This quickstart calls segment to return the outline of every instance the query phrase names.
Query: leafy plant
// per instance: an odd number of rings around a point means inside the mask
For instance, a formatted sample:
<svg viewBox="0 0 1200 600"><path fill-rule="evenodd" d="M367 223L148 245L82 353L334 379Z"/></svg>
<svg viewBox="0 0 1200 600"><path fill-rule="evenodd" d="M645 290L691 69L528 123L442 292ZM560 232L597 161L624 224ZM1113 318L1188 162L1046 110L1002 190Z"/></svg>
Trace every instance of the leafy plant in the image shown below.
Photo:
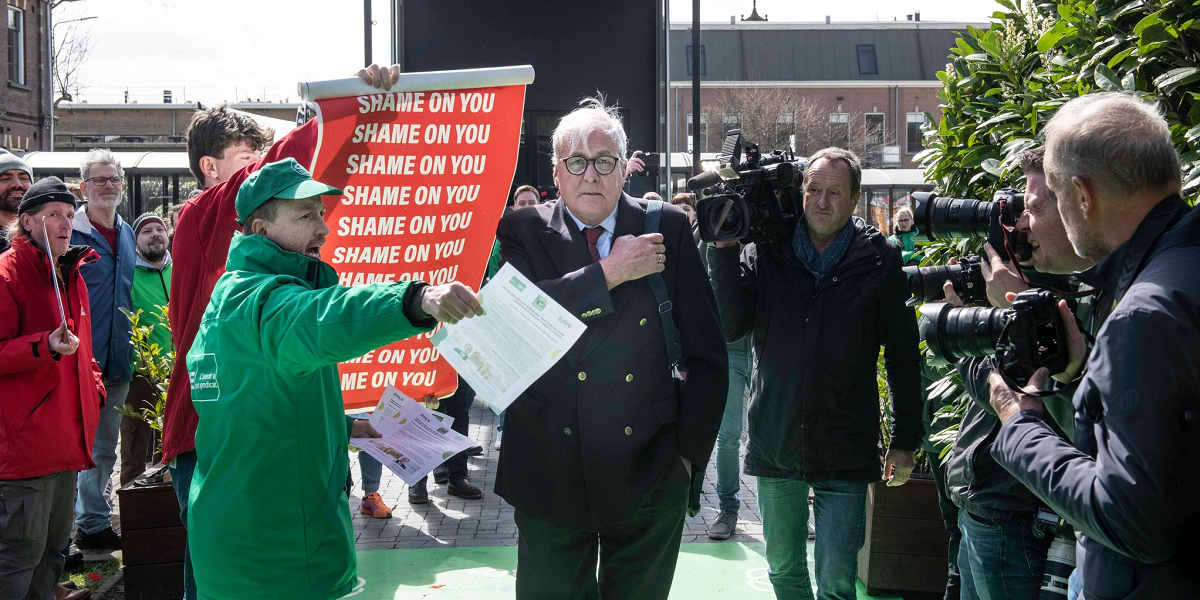
<svg viewBox="0 0 1200 600"><path fill-rule="evenodd" d="M115 408L123 415L146 422L156 433L156 441L162 431L165 400L175 357L174 347L163 347L153 340L155 329L159 327L166 328L169 334L169 324L166 306L157 306L159 322L143 323L143 309L131 311L123 307L118 307L128 318L131 324L131 338L134 354L134 372L148 380L157 393L153 403L150 407L134 407L124 403Z"/></svg>
<svg viewBox="0 0 1200 600"><path fill-rule="evenodd" d="M1040 143L1041 130L1059 107L1075 97L1098 91L1125 91L1156 104L1165 117L1182 162L1183 196L1195 205L1200 188L1200 2L1157 0L1043 1L1021 4L1012 0L1000 0L989 29L968 28L951 51L946 69L936 74L941 82L941 118L927 126L925 133L926 150L914 157L941 194L956 197L989 199L999 187L1022 187L1018 159L1021 152ZM930 436L942 456L953 442L967 399L952 368L943 367L928 391L944 405L934 416L954 424ZM926 248L924 264L944 264L949 257L978 252L979 240L934 243Z"/></svg>

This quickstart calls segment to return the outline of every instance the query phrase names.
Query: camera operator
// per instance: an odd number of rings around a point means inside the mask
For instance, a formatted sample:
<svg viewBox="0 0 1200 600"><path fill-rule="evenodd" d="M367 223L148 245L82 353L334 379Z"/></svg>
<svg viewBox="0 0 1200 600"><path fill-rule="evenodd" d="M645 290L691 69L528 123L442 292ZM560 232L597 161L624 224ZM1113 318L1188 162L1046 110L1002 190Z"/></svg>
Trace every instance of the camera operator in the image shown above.
<svg viewBox="0 0 1200 600"><path fill-rule="evenodd" d="M755 360L749 421L750 443L744 471L756 475L770 579L779 598L812 597L806 555L809 488L814 489L817 588L821 598L855 598L856 555L863 542L867 484L880 479L879 414L876 363L881 345L886 347L885 358L895 421L883 473L890 486L905 484L914 466L913 453L922 438L918 337L913 310L905 305L909 293L901 267L899 247L889 243L880 231L851 215L859 199L861 170L858 158L849 150L828 148L813 154L803 175L803 215L786 243L748 245L741 262L736 241L716 242L709 253L710 267L727 341L751 334Z"/></svg>
<svg viewBox="0 0 1200 600"><path fill-rule="evenodd" d="M996 464L989 451L1000 424L988 402L988 375L996 363L994 356L963 358L957 366L970 399L958 435L946 461L947 484L952 501L959 508L958 521L961 539L957 555L963 599L1031 599L1037 597L1052 536L1034 534L1039 502L1024 486ZM1016 227L1026 232L1033 247L1032 265L1040 273L1067 274L1083 270L1093 263L1074 254L1058 215L1053 194L1046 187L1043 168L1043 147L1024 151L1019 159L1026 179L1025 209ZM1001 308L1011 304L1005 295L1029 289L1015 266L1002 260L990 246L985 246L988 260L983 263L988 301ZM1073 432L1073 411L1069 392L1046 399L1045 405L1062 431ZM947 303L961 307L962 303L949 280L944 285Z"/></svg>
<svg viewBox="0 0 1200 600"><path fill-rule="evenodd" d="M1003 424L991 449L994 459L1078 531L1078 572L1085 598L1193 598L1200 580L1191 544L1200 530L1199 486L1189 459L1200 445L1200 412L1196 390L1200 388L1200 280L1194 274L1200 259L1200 215L1180 197L1180 164L1166 123L1153 107L1121 93L1085 95L1063 105L1046 127L1046 174L1072 246L1079 255L1099 262L1085 278L1101 292L1096 306L1113 307L1098 334L1074 398L1076 412L1075 447L1048 425L1042 400L1032 394L1048 377L1041 369L1022 392L1010 389L996 373L989 376L991 402ZM1081 336L1068 322L1073 362L1085 357Z"/></svg>

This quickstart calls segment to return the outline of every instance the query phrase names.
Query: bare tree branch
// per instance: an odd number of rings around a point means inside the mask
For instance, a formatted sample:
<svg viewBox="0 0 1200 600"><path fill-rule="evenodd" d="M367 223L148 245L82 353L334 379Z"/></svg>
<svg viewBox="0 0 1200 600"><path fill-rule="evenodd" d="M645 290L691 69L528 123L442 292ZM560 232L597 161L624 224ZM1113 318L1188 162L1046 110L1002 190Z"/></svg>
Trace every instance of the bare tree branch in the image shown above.
<svg viewBox="0 0 1200 600"><path fill-rule="evenodd" d="M53 106L57 107L63 101L71 101L79 92L82 86L80 78L80 69L85 62L93 44L90 33L73 23L69 23L60 28L55 27L54 54L54 75L56 95ZM58 0L63 3L76 0Z"/></svg>

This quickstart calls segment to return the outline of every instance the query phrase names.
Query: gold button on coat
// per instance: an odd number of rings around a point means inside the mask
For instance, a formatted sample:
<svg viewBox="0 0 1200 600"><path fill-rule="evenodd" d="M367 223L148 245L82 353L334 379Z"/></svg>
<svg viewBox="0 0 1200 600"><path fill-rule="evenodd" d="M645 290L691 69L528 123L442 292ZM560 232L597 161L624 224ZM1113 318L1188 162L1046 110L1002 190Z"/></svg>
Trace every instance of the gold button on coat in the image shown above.
<svg viewBox="0 0 1200 600"><path fill-rule="evenodd" d="M641 320L640 318L639 324L640 326L644 326L647 324L647 320L646 318L642 318Z"/></svg>
<svg viewBox="0 0 1200 600"><path fill-rule="evenodd" d="M580 371L577 376L579 381L584 381L587 379L587 375L585 371Z"/></svg>
<svg viewBox="0 0 1200 600"><path fill-rule="evenodd" d="M624 430L625 435L630 436L632 435L633 431L632 427L630 426L626 426Z"/></svg>
<svg viewBox="0 0 1200 600"><path fill-rule="evenodd" d="M564 435L564 436L568 436L572 435L572 429L569 427L564 427L562 431Z"/></svg>
<svg viewBox="0 0 1200 600"><path fill-rule="evenodd" d="M631 372L625 376L625 380L628 384L634 380L634 376Z"/></svg>

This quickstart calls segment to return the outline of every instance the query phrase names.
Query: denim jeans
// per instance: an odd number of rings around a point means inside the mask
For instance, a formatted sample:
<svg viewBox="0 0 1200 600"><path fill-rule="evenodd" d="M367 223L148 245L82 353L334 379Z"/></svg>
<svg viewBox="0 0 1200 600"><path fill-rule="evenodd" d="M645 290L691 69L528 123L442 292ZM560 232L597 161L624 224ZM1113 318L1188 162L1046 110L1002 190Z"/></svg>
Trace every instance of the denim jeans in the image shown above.
<svg viewBox="0 0 1200 600"><path fill-rule="evenodd" d="M180 508L180 515L181 521L186 528L187 522L187 510L190 487L196 464L196 455L194 451L180 454L171 460L169 467L173 485ZM185 544L184 555L184 595L183 600L197 600L196 586L188 549Z"/></svg>
<svg viewBox="0 0 1200 600"><path fill-rule="evenodd" d="M740 504L737 495L740 489L740 446L745 416L745 407L744 398L750 375L749 336L727 345L728 365L728 387L725 408L716 441L716 471L717 477L716 488L721 512L739 513Z"/></svg>
<svg viewBox="0 0 1200 600"><path fill-rule="evenodd" d="M105 406L100 412L99 421L93 443L92 454L96 467L79 473L75 506L75 523L81 534L94 534L111 527L111 502L107 491L116 459L122 415L115 408L124 402L129 390L130 383L105 383L107 397Z"/></svg>
<svg viewBox="0 0 1200 600"><path fill-rule="evenodd" d="M814 493L814 503L816 535L815 546L815 566L818 598L822 600L856 600L856 586L857 554L864 541L867 482L835 481L808 482L801 480L764 477L758 478L758 498L762 519L770 581L779 600L810 600L814 597L807 564L808 518L808 497L810 486Z"/></svg>
<svg viewBox="0 0 1200 600"><path fill-rule="evenodd" d="M961 600L1012 600L1033 599L1038 596L1050 540L1034 537L1032 529L1032 518L1001 519L991 523L984 523L964 510L960 510L958 520L962 536L958 558L961 581Z"/></svg>
<svg viewBox="0 0 1200 600"><path fill-rule="evenodd" d="M361 485L364 497L376 492L379 490L382 473L382 464L367 453L360 451L358 457L360 472ZM370 413L361 413L351 416L356 419L365 420L370 418Z"/></svg>

